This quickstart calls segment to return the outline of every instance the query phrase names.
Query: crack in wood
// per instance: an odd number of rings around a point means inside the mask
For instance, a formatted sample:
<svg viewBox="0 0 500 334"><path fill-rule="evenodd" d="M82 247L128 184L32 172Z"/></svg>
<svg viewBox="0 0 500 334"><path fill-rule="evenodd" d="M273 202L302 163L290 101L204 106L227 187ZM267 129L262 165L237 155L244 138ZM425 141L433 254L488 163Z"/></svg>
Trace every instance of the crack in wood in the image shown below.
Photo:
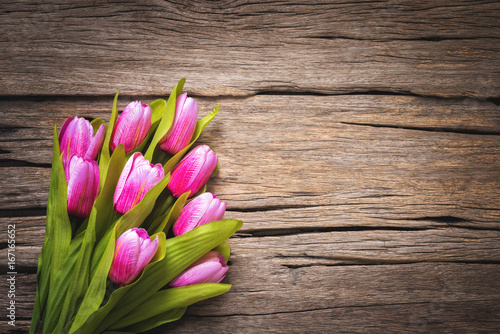
<svg viewBox="0 0 500 334"><path fill-rule="evenodd" d="M486 264L499 265L500 261L480 261L482 260L474 261L446 261L442 260L430 261L392 261L375 260L371 261L365 261L358 263L351 263L347 262L343 263L330 263L332 264L317 262L319 263L297 264L282 264L280 265L289 269L297 269L313 267L339 267L358 266L391 265L401 265L423 263L447 263L470 264Z"/></svg>
<svg viewBox="0 0 500 334"><path fill-rule="evenodd" d="M0 168L5 167L28 167L47 168L51 168L52 165L48 163L40 163L30 162L25 160L9 159L0 159Z"/></svg>
<svg viewBox="0 0 500 334"><path fill-rule="evenodd" d="M385 124L378 124L355 122L349 122L341 121L340 124L359 126L363 126L381 128L387 128L398 129L411 130L433 132L443 132L464 134L477 135L491 135L495 136L500 135L500 132L494 131L485 131L469 129L452 128L436 127L422 127L404 126Z"/></svg>

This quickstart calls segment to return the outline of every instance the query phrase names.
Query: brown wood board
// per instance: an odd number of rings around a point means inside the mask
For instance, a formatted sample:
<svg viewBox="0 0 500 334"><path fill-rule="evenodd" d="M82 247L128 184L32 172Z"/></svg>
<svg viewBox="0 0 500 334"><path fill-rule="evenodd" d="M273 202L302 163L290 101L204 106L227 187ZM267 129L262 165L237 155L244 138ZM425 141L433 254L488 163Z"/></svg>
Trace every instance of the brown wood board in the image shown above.
<svg viewBox="0 0 500 334"><path fill-rule="evenodd" d="M244 225L231 240L232 254L226 283L234 285L228 294L193 305L182 320L159 328L151 333L359 333L374 332L495 333L500 331L500 109L500 3L496 1L252 1L81 1L74 3L52 0L41 3L23 0L2 2L0 14L0 194L1 296L7 301L7 226L16 224L16 328L9 325L5 317L0 318L0 333L22 333L28 330L34 301L37 257L43 242L54 125L73 115L109 120L113 96L120 89L119 111L131 100L149 101L167 97L177 80L186 76L185 90L200 103L200 118L220 104L220 112L199 140L212 146L220 156L220 170L207 187L228 204L226 217L244 220Z"/></svg>

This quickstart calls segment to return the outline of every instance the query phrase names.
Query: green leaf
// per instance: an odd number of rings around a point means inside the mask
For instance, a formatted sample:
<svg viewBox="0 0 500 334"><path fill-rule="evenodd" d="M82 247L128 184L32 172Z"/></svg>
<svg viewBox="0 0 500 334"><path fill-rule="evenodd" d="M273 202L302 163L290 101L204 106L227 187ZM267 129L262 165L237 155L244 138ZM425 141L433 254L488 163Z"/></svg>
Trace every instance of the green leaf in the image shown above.
<svg viewBox="0 0 500 334"><path fill-rule="evenodd" d="M58 333L63 332L63 330L67 325L70 319L72 319L78 308L78 304L84 296L89 284L90 263L95 240L95 225L97 213L96 207L94 206L89 217L88 226L84 233L82 245L79 252L76 264L71 276L71 280L61 312L55 332Z"/></svg>
<svg viewBox="0 0 500 334"><path fill-rule="evenodd" d="M206 283L188 286L168 289L159 291L154 294L144 302L108 328L111 330L121 329L148 319L165 312L173 309L186 307L196 302L217 296L229 291L231 285L218 283Z"/></svg>
<svg viewBox="0 0 500 334"><path fill-rule="evenodd" d="M177 98L182 92L183 87L185 82L184 78L180 80L172 91L166 104L165 112L163 114L160 122L158 126L151 142L144 156L148 161L152 162L154 152L160 140L166 135L172 124L174 120L175 114L176 102Z"/></svg>
<svg viewBox="0 0 500 334"><path fill-rule="evenodd" d="M96 239L98 242L119 217L118 213L113 208L113 200L116 187L117 184L122 171L127 161L125 155L124 147L121 143L115 150L112 155L109 162L106 179L101 191L94 204L97 211L96 222Z"/></svg>
<svg viewBox="0 0 500 334"><path fill-rule="evenodd" d="M150 227L153 225L157 226L169 212L176 198L172 196L169 189L165 188L162 192L157 199L153 209L144 222L143 227L150 231L155 231ZM160 219L160 217L164 217Z"/></svg>
<svg viewBox="0 0 500 334"><path fill-rule="evenodd" d="M168 231L180 214L186 202L189 192L188 192L181 195L176 201L172 207L169 212L162 220L163 221L158 221L157 225L155 221L147 232L156 233L163 231L164 233L168 233Z"/></svg>
<svg viewBox="0 0 500 334"><path fill-rule="evenodd" d="M50 264L52 249L52 244L48 236L51 234L46 231L45 235L44 244L41 251L38 261L37 274L37 286L34 309L33 311L32 320L29 333L34 334L37 332L40 320L44 311L45 307L45 303L47 299L49 283Z"/></svg>
<svg viewBox="0 0 500 334"><path fill-rule="evenodd" d="M150 106L152 110L151 123L153 124L160 121L162 117L166 110L165 110L167 106L167 102L163 99L158 99L153 101L148 105Z"/></svg>
<svg viewBox="0 0 500 334"><path fill-rule="evenodd" d="M151 212L154 206L156 200L160 194L167 185L170 178L170 174L166 174L164 178L157 184L147 192L143 199L134 207L126 213L121 217L119 218L120 228L118 235L120 235L128 229L141 226L141 225Z"/></svg>
<svg viewBox="0 0 500 334"><path fill-rule="evenodd" d="M49 196L47 208L46 228L43 247L38 259L37 276L37 288L31 326L30 329L30 333L35 333L37 330L43 313L45 308L46 301L48 296L50 279L49 279L51 272L56 270L52 269L51 263L53 243L52 244L54 213L57 201L58 190L57 186L59 181L59 173L60 147L57 132L57 124L54 128L52 166L49 192Z"/></svg>
<svg viewBox="0 0 500 334"><path fill-rule="evenodd" d="M135 324L124 329L124 330L138 332L143 332L157 327L166 323L172 322L181 319L188 307L178 308L172 309L157 315L146 320Z"/></svg>
<svg viewBox="0 0 500 334"><path fill-rule="evenodd" d="M61 311L66 293L68 289L73 271L83 239L83 233L78 235L72 240L62 269L59 271L57 276L50 278L53 282L54 289L49 291L43 324L44 332L49 331L50 328L54 328L57 324Z"/></svg>
<svg viewBox="0 0 500 334"><path fill-rule="evenodd" d="M217 114L219 109L218 104L213 111L202 119L197 122L195 130L192 138L190 144L173 156L169 161L163 165L165 172L168 172L174 169L177 164L182 158L185 154L196 141L199 137L208 124L212 121Z"/></svg>
<svg viewBox="0 0 500 334"><path fill-rule="evenodd" d="M227 239L233 234L242 226L242 222L237 220L230 219L210 223L200 226L182 235L168 239L166 247L168 251L164 259L156 263L148 270L143 272L142 276L127 289L125 293L120 293L112 296L106 305L97 311L86 329L85 333L99 332L104 330L145 301L157 291L163 287L196 260ZM119 302L120 302L120 308L113 308ZM120 289L114 291L117 293Z"/></svg>
<svg viewBox="0 0 500 334"><path fill-rule="evenodd" d="M225 261L226 265L228 261L230 256L230 244L226 241L223 242L223 243L214 248L214 250L218 252L222 255L223 255L225 259Z"/></svg>
<svg viewBox="0 0 500 334"><path fill-rule="evenodd" d="M47 213L47 229L46 233L51 233L47 241L51 243L50 266L50 277L56 278L63 266L64 260L70 246L72 229L70 220L67 211L67 185L60 149L57 132L57 127L54 127L53 154L52 166ZM56 291L55 279L51 279L48 287L49 291ZM47 296L45 290L40 297ZM42 263L50 263L43 260ZM43 281L41 286L46 285ZM45 320L43 326L45 327Z"/></svg>
<svg viewBox="0 0 500 334"><path fill-rule="evenodd" d="M119 93L118 91L114 98L114 100L110 120L109 124L106 131L99 160L100 182L100 188L102 188L104 184L105 180L105 176L107 175L108 166L110 161L110 147L111 137L118 117L117 108L117 101Z"/></svg>
<svg viewBox="0 0 500 334"><path fill-rule="evenodd" d="M116 229L111 229L112 233L108 236L104 253L99 262L95 273L91 279L91 281L76 315L73 321L69 332L73 333L76 329L80 328L90 315L99 308L105 295L107 282L107 278L114 255L116 235L115 236Z"/></svg>

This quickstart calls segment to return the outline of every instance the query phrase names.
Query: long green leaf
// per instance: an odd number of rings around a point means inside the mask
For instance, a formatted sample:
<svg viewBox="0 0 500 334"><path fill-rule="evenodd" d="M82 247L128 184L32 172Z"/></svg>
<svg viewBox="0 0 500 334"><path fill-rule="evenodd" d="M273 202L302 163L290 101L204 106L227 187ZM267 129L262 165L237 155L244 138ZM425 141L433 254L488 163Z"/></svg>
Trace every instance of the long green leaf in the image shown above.
<svg viewBox="0 0 500 334"><path fill-rule="evenodd" d="M48 238L48 235L46 231L43 247L38 259L37 276L37 287L35 299L35 302L29 334L36 334L43 313L45 308L45 303L47 298L49 285L50 259L52 251L52 244Z"/></svg>
<svg viewBox="0 0 500 334"><path fill-rule="evenodd" d="M62 161L56 127L54 127L53 161L50 185L47 218L47 229L50 234L49 241L51 244L50 275L51 278L48 289L49 294L53 291L57 291L58 288L55 283L55 279L62 267L70 245L72 229L70 220L67 211L67 187L66 178ZM44 318L43 328L47 326ZM48 300L51 295L47 295ZM49 261L42 261L46 263Z"/></svg>
<svg viewBox="0 0 500 334"><path fill-rule="evenodd" d="M177 98L182 92L183 87L185 82L185 78L180 80L172 91L167 102L166 106L165 111L158 126L151 142L144 156L148 161L152 162L154 152L160 140L166 135L172 124L174 120L175 114L176 102Z"/></svg>
<svg viewBox="0 0 500 334"><path fill-rule="evenodd" d="M105 136L102 147L99 161L100 181L100 187L103 188L104 184L107 173L108 167L110 160L110 147L111 137L118 117L117 108L117 101L119 93L118 91L114 98L114 100L110 120L109 124L107 128Z"/></svg>
<svg viewBox="0 0 500 334"><path fill-rule="evenodd" d="M59 178L58 172L59 168L59 162L60 148L57 133L57 124L54 128L52 166L46 220L46 227L43 247L38 259L37 276L37 290L36 294L30 333L34 333L37 331L41 317L44 311L45 305L49 290L51 266L52 248L53 247L52 238L53 222L57 196L57 186Z"/></svg>
<svg viewBox="0 0 500 334"><path fill-rule="evenodd" d="M128 332L128 331L137 332L144 332L157 327L166 323L172 322L181 319L188 307L183 307L179 308L172 309L157 315L141 322L135 324L124 329Z"/></svg>
<svg viewBox="0 0 500 334"><path fill-rule="evenodd" d="M97 211L96 222L96 241L98 242L118 218L119 216L113 208L113 203L114 193L121 173L127 161L126 162L124 146L120 144L113 153L110 159L108 166L106 179L98 198L96 199L95 206Z"/></svg>
<svg viewBox="0 0 500 334"><path fill-rule="evenodd" d="M78 235L72 240L63 266L56 277L52 277L51 279L55 288L49 291L43 324L43 332L47 332L51 328L55 327L59 318L63 304L71 279L74 267L76 263L83 239L83 233Z"/></svg>
<svg viewBox="0 0 500 334"><path fill-rule="evenodd" d="M168 172L172 170L182 158L185 154L196 141L199 137L208 124L214 119L217 114L219 110L219 106L217 105L214 110L202 119L197 122L195 130L193 136L189 145L188 145L172 157L163 165L165 172Z"/></svg>
<svg viewBox="0 0 500 334"><path fill-rule="evenodd" d="M159 262L141 276L139 280L140 284L134 284L126 293L124 297L120 296L116 299L110 298L107 305L100 309L100 314L96 315L95 323L100 323L97 328L97 332L102 331L139 305L163 287L191 264L203 255L227 239L233 234L242 226L242 221L229 219L206 224L198 227L180 236L174 237L167 240L167 248L168 252L163 260ZM114 308L114 307L120 300L120 308Z"/></svg>
<svg viewBox="0 0 500 334"><path fill-rule="evenodd" d="M144 302L108 328L111 330L121 329L140 322L172 309L186 307L196 302L223 294L230 290L231 285L218 283L206 283L188 286L161 290L157 292Z"/></svg>
<svg viewBox="0 0 500 334"><path fill-rule="evenodd" d="M109 235L105 251L99 262L95 273L91 279L91 282L86 292L83 300L73 321L69 332L73 333L76 329L80 328L90 315L99 308L103 300L106 290L107 278L114 255L115 243L116 238L115 233L116 229L112 229L112 233Z"/></svg>
<svg viewBox="0 0 500 334"><path fill-rule="evenodd" d="M95 206L94 206L90 214L88 226L84 234L82 245L78 254L78 258L71 276L71 281L63 305L57 326L55 330L56 334L62 332L69 322L74 316L81 300L84 296L89 284L90 261L95 241L95 224L97 213Z"/></svg>

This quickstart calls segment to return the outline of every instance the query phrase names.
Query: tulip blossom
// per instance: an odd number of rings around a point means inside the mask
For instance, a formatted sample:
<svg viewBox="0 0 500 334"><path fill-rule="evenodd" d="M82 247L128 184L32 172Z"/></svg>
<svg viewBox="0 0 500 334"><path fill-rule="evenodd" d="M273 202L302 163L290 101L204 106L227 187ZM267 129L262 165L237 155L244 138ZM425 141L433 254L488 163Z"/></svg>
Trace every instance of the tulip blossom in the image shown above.
<svg viewBox="0 0 500 334"><path fill-rule="evenodd" d="M216 251L210 251L192 264L178 276L168 283L171 288L204 283L219 283L225 277L228 267L225 262L225 258L221 254Z"/></svg>
<svg viewBox="0 0 500 334"><path fill-rule="evenodd" d="M139 100L128 104L123 111L118 119L113 131L112 137L110 145L111 149L114 151L119 144L123 144L125 149L125 153L128 153L138 147L146 137L151 126L151 119L152 111L151 107L146 104L142 104Z"/></svg>
<svg viewBox="0 0 500 334"><path fill-rule="evenodd" d="M212 151L206 144L198 146L186 155L174 169L171 174L171 178L168 187L174 196L178 197L185 192L190 191L190 196L192 196L200 190L207 181L213 172L217 164L218 158L217 154Z"/></svg>
<svg viewBox="0 0 500 334"><path fill-rule="evenodd" d="M176 237L190 231L196 227L215 221L219 221L223 218L226 208L226 203L221 201L212 193L207 192L200 195L187 204L182 210L173 227L173 232Z"/></svg>
<svg viewBox="0 0 500 334"><path fill-rule="evenodd" d="M151 260L157 251L159 243L158 236L152 242L146 230L141 228L132 228L123 233L116 241L115 251L108 277L112 282L120 286L124 286L129 284L137 278L144 268Z"/></svg>
<svg viewBox="0 0 500 334"><path fill-rule="evenodd" d="M70 117L64 123L59 133L59 140L62 156L64 166L66 166L70 159L74 155L89 160L95 160L104 140L105 132L105 125L102 123L94 137L94 131L90 122L84 118L74 117Z"/></svg>
<svg viewBox="0 0 500 334"><path fill-rule="evenodd" d="M159 142L159 148L172 155L176 154L189 144L194 132L196 126L198 105L194 99L187 97L187 92L177 97L174 121L167 133Z"/></svg>
<svg viewBox="0 0 500 334"><path fill-rule="evenodd" d="M65 171L67 182L67 201L68 213L75 216L87 218L89 217L95 200L99 191L99 170L97 162L92 160L86 160L74 154L69 161Z"/></svg>
<svg viewBox="0 0 500 334"><path fill-rule="evenodd" d="M128 160L119 178L115 192L113 201L115 210L120 213L123 214L127 212L140 202L147 192L164 178L164 171L161 164L152 165L147 161L140 152L136 152Z"/></svg>

